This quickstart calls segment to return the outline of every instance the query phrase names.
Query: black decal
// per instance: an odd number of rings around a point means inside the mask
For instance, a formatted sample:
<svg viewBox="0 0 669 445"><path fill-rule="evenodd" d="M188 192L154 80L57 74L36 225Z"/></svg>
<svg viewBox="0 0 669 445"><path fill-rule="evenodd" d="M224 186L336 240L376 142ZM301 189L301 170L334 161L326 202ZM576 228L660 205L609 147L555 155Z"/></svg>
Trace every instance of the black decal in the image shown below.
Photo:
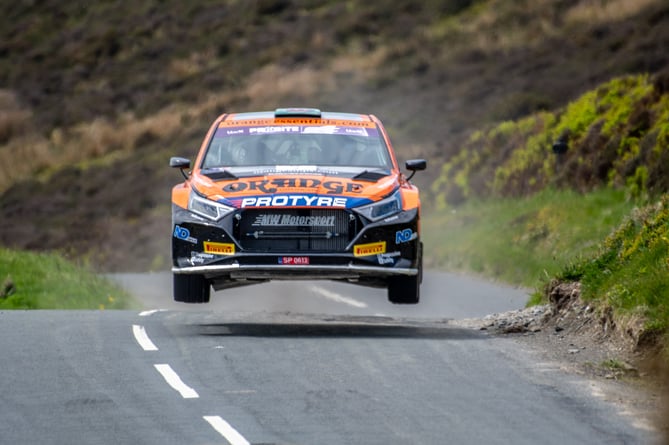
<svg viewBox="0 0 669 445"><path fill-rule="evenodd" d="M264 193L273 193L277 191L277 187L268 188L267 186L269 182L268 180L258 180L254 181L250 181L250 189L253 190L259 190Z"/></svg>
<svg viewBox="0 0 669 445"><path fill-rule="evenodd" d="M248 187L247 183L243 182L233 182L235 183L226 184L222 189L223 191L230 192L239 192L243 191Z"/></svg>
<svg viewBox="0 0 669 445"><path fill-rule="evenodd" d="M347 193L361 193L363 187L362 186L362 185L354 183L347 183L347 185L346 189Z"/></svg>
<svg viewBox="0 0 669 445"><path fill-rule="evenodd" d="M277 178L272 180L272 184L279 188L295 188L296 186L296 179L294 178Z"/></svg>
<svg viewBox="0 0 669 445"><path fill-rule="evenodd" d="M328 181L322 184L327 189L329 194L340 194L342 193L344 188L341 182L337 181Z"/></svg>
<svg viewBox="0 0 669 445"><path fill-rule="evenodd" d="M316 179L304 178L300 178L298 183L299 187L306 188L314 188L318 187L321 183L322 182Z"/></svg>

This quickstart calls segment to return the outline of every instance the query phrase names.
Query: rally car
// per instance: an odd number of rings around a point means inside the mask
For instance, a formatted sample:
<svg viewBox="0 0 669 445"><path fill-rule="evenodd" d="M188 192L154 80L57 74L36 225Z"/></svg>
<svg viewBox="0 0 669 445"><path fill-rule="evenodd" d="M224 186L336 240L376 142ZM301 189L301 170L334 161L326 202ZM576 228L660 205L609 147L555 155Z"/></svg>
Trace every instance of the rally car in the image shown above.
<svg viewBox="0 0 669 445"><path fill-rule="evenodd" d="M408 178L401 172L386 131L379 119L372 115L321 111L317 109L289 108L272 111L223 114L212 123L193 165L187 158L172 157L169 166L180 169L185 181L172 189L172 251L175 300L188 303L209 303L211 287L217 290L275 280L336 280L367 286L387 288L389 302L402 304L418 304L422 270L422 245L420 237L420 209L419 190L409 181L415 172L426 168L426 161L421 159L406 161L406 169L412 172Z"/></svg>

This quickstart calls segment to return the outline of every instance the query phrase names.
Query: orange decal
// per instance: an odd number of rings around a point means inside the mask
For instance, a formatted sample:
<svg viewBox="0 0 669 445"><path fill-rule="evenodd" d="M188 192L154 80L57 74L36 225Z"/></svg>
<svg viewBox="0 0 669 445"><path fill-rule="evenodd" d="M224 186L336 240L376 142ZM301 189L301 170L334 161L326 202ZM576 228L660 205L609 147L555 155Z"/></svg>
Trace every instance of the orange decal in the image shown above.
<svg viewBox="0 0 669 445"><path fill-rule="evenodd" d="M354 256L359 257L366 256L370 256L385 253L386 251L386 242L385 241L381 242L364 244L354 246Z"/></svg>
<svg viewBox="0 0 669 445"><path fill-rule="evenodd" d="M226 120L222 121L218 124L218 128L233 127L260 126L279 126L288 124L299 125L312 125L316 126L331 125L336 125L352 127L376 128L376 124L371 121L353 121L333 119L296 118L278 118L274 119L270 118L262 118L260 119L238 120Z"/></svg>
<svg viewBox="0 0 669 445"><path fill-rule="evenodd" d="M218 255L233 255L235 252L235 245L231 243L220 243L204 241L204 252L206 253Z"/></svg>

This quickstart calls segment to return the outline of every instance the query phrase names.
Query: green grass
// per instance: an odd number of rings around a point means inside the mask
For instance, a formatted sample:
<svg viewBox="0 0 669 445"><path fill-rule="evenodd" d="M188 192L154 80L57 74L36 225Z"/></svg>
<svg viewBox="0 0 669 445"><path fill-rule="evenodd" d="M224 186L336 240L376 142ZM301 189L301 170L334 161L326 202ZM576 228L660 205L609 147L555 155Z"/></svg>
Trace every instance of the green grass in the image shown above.
<svg viewBox="0 0 669 445"><path fill-rule="evenodd" d="M539 112L518 120L501 122L497 126L473 132L459 152L442 165L440 173L432 188L440 205L457 204L467 199L495 196L527 196L551 186L586 191L602 187L627 187L628 192L637 197L649 197L669 190L669 151L667 118L669 114L669 94L664 86L665 76L636 75L615 78L573 100L563 109ZM567 151L558 158L552 152L553 143L559 140L567 144Z"/></svg>
<svg viewBox="0 0 669 445"><path fill-rule="evenodd" d="M669 331L669 195L665 195L656 202L640 207L624 192L611 189L601 189L587 194L549 189L527 198L470 201L463 206L427 213L422 224L428 266L471 272L510 283L536 289L527 305L545 302L545 287L552 280L581 282L583 299L614 308L617 315L641 316L645 321L647 329L663 333Z"/></svg>
<svg viewBox="0 0 669 445"><path fill-rule="evenodd" d="M579 280L582 284L583 298L587 300L599 300L612 307L619 313L642 316L646 321L646 328L662 332L669 330L669 195L665 195L658 202L634 211L614 233L607 237L596 255L590 258L585 258L568 265L556 277L562 280Z"/></svg>
<svg viewBox="0 0 669 445"><path fill-rule="evenodd" d="M471 272L510 283L532 288L539 288L576 258L595 254L601 241L617 227L634 206L622 191L604 189L585 194L565 190L559 191L548 189L530 197L515 199L470 200L464 205L426 213L423 224L423 237L426 248L427 264L434 267Z"/></svg>
<svg viewBox="0 0 669 445"><path fill-rule="evenodd" d="M108 280L70 262L55 254L21 252L0 248L0 310L13 309L129 309L137 306L128 294L113 284Z"/></svg>

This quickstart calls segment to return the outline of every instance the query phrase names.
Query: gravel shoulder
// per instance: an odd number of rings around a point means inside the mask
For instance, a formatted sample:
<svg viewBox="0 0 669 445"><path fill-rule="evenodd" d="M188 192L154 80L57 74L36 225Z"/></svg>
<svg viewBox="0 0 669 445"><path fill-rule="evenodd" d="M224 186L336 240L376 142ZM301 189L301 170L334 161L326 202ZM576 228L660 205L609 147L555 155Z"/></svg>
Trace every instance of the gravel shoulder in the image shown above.
<svg viewBox="0 0 669 445"><path fill-rule="evenodd" d="M642 320L630 318L625 320L615 319L610 308L599 308L580 299L580 285L576 283L560 284L551 294L549 304L524 309L492 314L482 318L472 318L453 321L456 325L488 331L491 335L511 337L526 347L536 352L543 361L557 364L564 371L588 378L594 394L616 405L622 413L630 416L639 427L661 432L665 444L669 444L669 368L658 359L658 351L653 338L649 338L642 328Z"/></svg>

